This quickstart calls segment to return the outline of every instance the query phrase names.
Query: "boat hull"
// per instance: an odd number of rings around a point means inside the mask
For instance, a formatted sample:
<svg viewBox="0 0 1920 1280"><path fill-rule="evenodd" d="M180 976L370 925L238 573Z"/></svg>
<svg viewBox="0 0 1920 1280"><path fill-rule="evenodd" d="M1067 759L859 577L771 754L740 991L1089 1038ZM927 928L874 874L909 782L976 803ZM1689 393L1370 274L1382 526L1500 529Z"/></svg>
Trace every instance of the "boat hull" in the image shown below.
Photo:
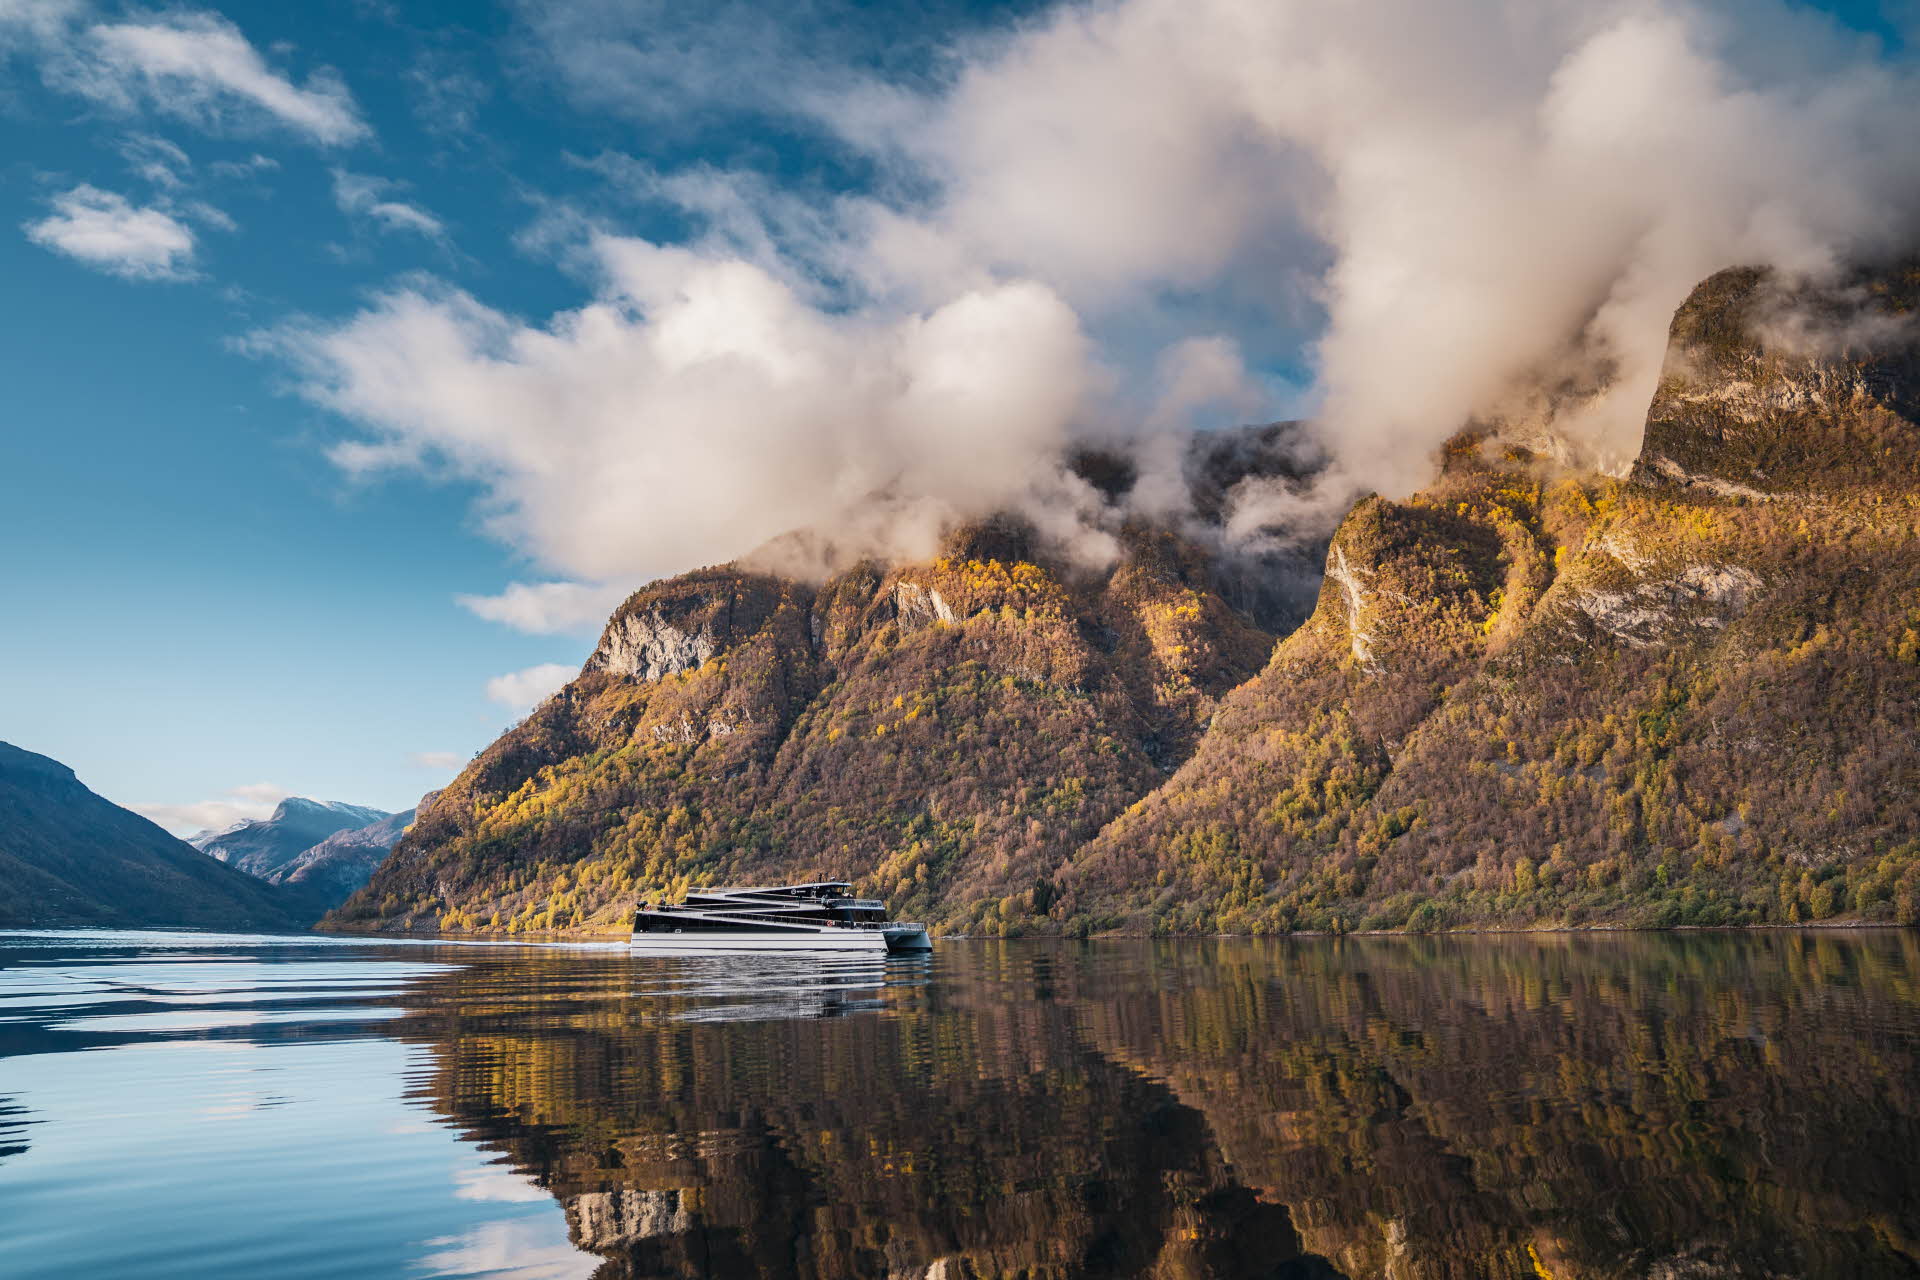
<svg viewBox="0 0 1920 1280"><path fill-rule="evenodd" d="M638 954L705 954L747 952L775 952L816 951L884 954L891 948L882 930L850 930L795 931L789 935L727 935L704 931L675 934L654 932L634 935L630 949Z"/></svg>
<svg viewBox="0 0 1920 1280"><path fill-rule="evenodd" d="M833 929L814 932L796 930L791 933L729 936L712 932L664 933L660 932L638 933L633 936L629 948L636 953L703 954L742 952L772 952L817 951L874 953L931 951L931 940L925 928L917 925L867 929Z"/></svg>

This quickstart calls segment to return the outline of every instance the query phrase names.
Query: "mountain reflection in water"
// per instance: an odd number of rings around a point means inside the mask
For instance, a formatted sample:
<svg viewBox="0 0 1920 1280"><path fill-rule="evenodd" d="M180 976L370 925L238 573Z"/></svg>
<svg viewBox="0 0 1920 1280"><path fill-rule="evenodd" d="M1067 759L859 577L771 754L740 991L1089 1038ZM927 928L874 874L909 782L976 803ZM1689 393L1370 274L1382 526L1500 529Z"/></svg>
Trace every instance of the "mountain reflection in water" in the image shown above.
<svg viewBox="0 0 1920 1280"><path fill-rule="evenodd" d="M532 1215L550 1195L565 1223L522 1216L455 1228L415 1223L423 1251L380 1274L648 1277L1522 1277L1915 1276L1920 1263L1920 934L1892 932L1090 943L946 943L929 959L634 958L617 951L228 942L221 963L256 970L247 983L195 981L217 965L160 947L25 962L0 944L0 1054L242 1043L297 1074L300 1056L342 1041L404 1047L403 1101L501 1162L498 1199ZM0 1203L61 1131L0 1065ZM289 1241L280 1275L336 1274L298 1263L342 1246L362 1209L336 1191L331 1236ZM281 1160L310 1158L283 1134Z"/></svg>

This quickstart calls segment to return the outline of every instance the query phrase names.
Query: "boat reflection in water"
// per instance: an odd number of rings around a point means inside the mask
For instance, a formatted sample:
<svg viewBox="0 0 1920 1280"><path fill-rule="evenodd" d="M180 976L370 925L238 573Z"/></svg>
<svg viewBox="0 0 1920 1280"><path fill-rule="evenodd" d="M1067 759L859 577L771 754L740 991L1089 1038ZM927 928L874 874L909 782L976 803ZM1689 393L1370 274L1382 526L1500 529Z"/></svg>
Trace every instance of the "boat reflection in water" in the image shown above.
<svg viewBox="0 0 1920 1280"><path fill-rule="evenodd" d="M386 1028L432 1050L418 1096L557 1198L575 1246L604 1258L598 1277L758 1277L1532 1277L1913 1276L1920 1266L1920 938L1893 933L1067 944L953 943L935 959L499 955L424 978L407 995L408 1016Z"/></svg>

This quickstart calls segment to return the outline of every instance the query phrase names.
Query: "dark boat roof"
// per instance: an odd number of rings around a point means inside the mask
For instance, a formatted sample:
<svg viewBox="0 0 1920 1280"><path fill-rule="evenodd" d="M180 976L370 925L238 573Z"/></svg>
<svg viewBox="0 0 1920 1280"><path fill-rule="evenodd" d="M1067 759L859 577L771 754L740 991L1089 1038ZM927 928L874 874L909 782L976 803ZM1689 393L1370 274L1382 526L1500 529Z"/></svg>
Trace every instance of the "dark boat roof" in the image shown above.
<svg viewBox="0 0 1920 1280"><path fill-rule="evenodd" d="M809 891L829 889L840 889L849 890L853 887L850 881L830 880L775 886L715 886L691 888L689 894L715 895L758 894L794 894Z"/></svg>
<svg viewBox="0 0 1920 1280"><path fill-rule="evenodd" d="M844 881L820 881L783 886L689 888L682 902L639 907L642 912L786 914L816 911L831 903L879 908L879 902L850 898L851 883Z"/></svg>

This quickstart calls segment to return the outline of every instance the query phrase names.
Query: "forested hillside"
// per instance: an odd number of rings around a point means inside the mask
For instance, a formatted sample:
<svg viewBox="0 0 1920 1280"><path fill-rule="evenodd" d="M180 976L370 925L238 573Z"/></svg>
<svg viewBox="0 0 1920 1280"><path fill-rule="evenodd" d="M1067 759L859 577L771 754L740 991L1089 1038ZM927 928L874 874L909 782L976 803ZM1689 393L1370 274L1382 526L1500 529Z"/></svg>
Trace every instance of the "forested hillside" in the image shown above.
<svg viewBox="0 0 1920 1280"><path fill-rule="evenodd" d="M817 587L730 565L650 586L619 608L580 677L492 746L427 807L370 885L330 918L335 925L522 930L616 925L640 893L680 889L692 879L850 874L902 912L983 929L1046 912L1055 870L1193 751L1220 697L1260 669L1279 630L1300 621L1308 604L1290 552L1276 553L1253 588L1194 537L1139 521L1120 528L1121 560L1103 573L1074 571L1021 522L999 518L959 529L936 561L900 566L861 564ZM1284 425L1211 441L1196 448L1188 469L1200 505L1248 474L1285 474L1303 465ZM1089 457L1084 470L1107 483L1127 482Z"/></svg>
<svg viewBox="0 0 1920 1280"><path fill-rule="evenodd" d="M422 814L373 883L332 919L342 927L532 929L611 926L637 895L707 878L842 875L947 929L1018 931L1351 929L1550 924L1716 924L1920 916L1920 455L1912 326L1920 273L1909 266L1794 295L1756 271L1728 271L1704 283L1679 313L1639 462L1626 479L1569 473L1488 431L1456 437L1432 486L1404 501L1362 500L1333 536L1317 601L1305 622L1247 609L1244 573L1192 529L1129 523L1119 565L1093 576L1058 561L1033 531L1004 520L963 529L934 564L859 567L817 587L726 566L654 585L621 606L582 676L485 753Z"/></svg>

